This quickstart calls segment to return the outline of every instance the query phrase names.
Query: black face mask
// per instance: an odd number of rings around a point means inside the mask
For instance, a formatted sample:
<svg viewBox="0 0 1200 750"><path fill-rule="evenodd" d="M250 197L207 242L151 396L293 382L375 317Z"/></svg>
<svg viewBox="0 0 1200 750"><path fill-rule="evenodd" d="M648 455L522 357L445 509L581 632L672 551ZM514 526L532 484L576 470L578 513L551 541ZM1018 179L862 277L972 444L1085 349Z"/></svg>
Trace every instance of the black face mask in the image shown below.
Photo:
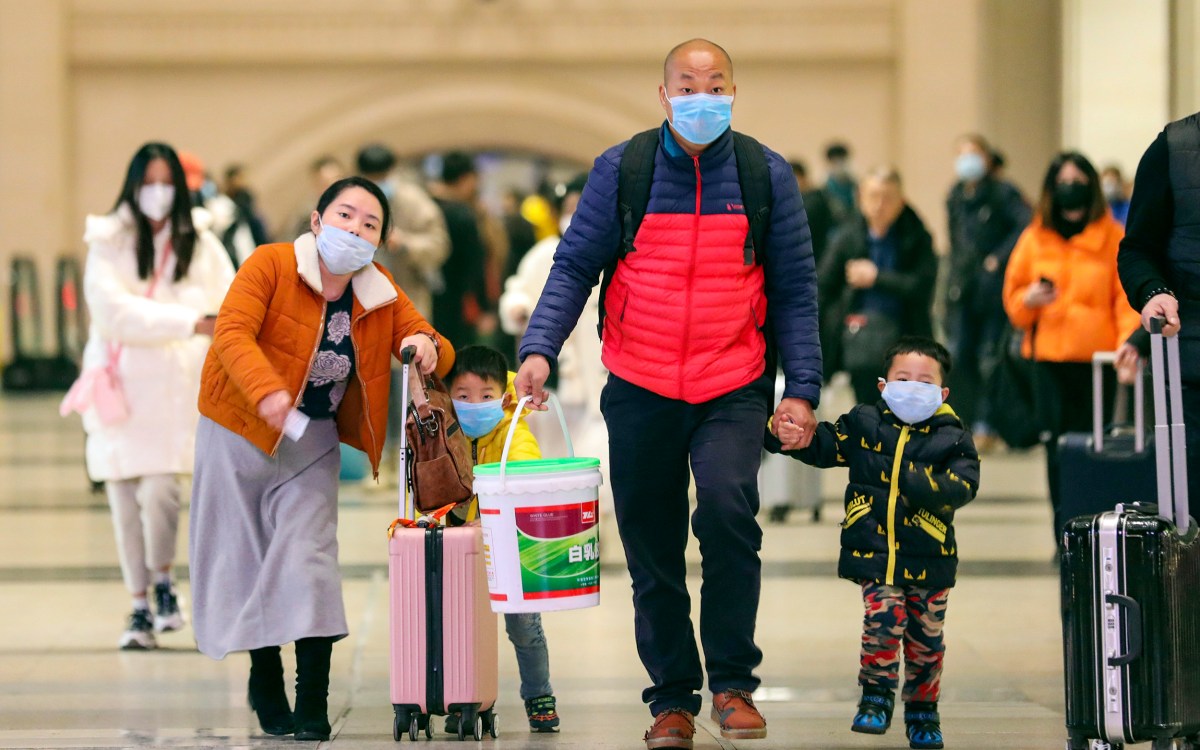
<svg viewBox="0 0 1200 750"><path fill-rule="evenodd" d="M1074 182L1070 183L1060 183L1055 186L1054 198L1061 211L1073 211L1085 208L1089 204L1091 197L1091 188L1088 184Z"/></svg>

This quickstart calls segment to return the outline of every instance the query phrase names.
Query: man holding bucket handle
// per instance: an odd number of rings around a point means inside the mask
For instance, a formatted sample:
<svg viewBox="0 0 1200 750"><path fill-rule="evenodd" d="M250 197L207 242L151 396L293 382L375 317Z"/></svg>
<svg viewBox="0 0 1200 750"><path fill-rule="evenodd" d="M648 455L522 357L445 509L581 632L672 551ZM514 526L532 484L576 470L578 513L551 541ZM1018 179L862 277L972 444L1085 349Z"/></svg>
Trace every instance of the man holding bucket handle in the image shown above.
<svg viewBox="0 0 1200 750"><path fill-rule="evenodd" d="M617 520L633 583L636 644L653 684L642 693L655 719L645 738L648 748L690 748L704 678L691 622L684 553L687 541L689 464L696 483L697 507L691 521L702 555L700 635L713 702L712 715L726 738L765 738L767 725L750 697L760 682L753 672L762 659L753 637L760 592L762 531L756 520L761 432L771 411L776 351L786 379L785 396L775 412L775 423L792 422L801 427L805 446L812 438L821 381L814 264L807 220L790 166L779 155L729 128L735 91L729 55L714 43L698 39L678 45L666 58L659 99L668 119L661 127L608 150L597 159L520 348L522 363L514 388L541 409L550 368L603 270L601 313L602 360L611 374L600 400L610 435L611 473Z"/></svg>

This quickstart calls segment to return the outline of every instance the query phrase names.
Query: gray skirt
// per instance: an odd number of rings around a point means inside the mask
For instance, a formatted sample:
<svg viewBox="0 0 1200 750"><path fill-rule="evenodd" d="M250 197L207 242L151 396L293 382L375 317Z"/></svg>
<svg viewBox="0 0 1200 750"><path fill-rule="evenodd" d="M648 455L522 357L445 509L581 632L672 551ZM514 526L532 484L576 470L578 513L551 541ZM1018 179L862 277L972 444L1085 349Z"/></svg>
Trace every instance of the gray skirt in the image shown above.
<svg viewBox="0 0 1200 750"><path fill-rule="evenodd" d="M312 420L299 443L284 438L273 458L242 437L202 416L197 430L196 457L190 515L190 572L194 631L199 651L217 660L232 652L280 645L308 637L343 637L348 634L338 565L337 524L337 495L340 458L336 425L333 420Z"/></svg>

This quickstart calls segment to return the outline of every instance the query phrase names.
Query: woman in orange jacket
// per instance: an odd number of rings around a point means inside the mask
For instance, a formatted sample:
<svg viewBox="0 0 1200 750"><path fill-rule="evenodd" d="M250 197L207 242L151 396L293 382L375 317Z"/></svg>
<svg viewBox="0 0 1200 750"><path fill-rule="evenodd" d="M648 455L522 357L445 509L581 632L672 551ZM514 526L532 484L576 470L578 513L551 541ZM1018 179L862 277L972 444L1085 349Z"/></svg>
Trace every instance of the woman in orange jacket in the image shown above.
<svg viewBox="0 0 1200 750"><path fill-rule="evenodd" d="M412 345L421 371L445 375L453 364L453 349L423 318L388 273L371 260L391 225L390 205L377 185L358 176L334 182L323 194L311 216L311 232L290 243L261 246L243 263L221 308L202 377L191 512L191 575L196 641L201 652L218 659L234 651L250 651L249 701L265 733L294 735L297 740L328 740L327 698L331 644L347 634L337 557L337 489L340 441L367 452L376 476L385 438L392 356ZM297 678L294 715L287 705L279 646L295 641Z"/></svg>
<svg viewBox="0 0 1200 750"><path fill-rule="evenodd" d="M1050 495L1055 514L1056 531L1066 519L1060 518L1058 437L1065 432L1090 431L1092 416L1091 358L1094 352L1120 350L1122 361L1137 355L1126 339L1140 325L1139 315L1129 307L1117 274L1116 257L1123 230L1109 212L1095 168L1082 154L1071 152L1060 154L1048 168L1034 221L1019 238L1007 266L1003 295L1006 312L1013 325L1024 332L1023 351L1037 362L1039 393L1039 414L1029 416L1043 421Z"/></svg>

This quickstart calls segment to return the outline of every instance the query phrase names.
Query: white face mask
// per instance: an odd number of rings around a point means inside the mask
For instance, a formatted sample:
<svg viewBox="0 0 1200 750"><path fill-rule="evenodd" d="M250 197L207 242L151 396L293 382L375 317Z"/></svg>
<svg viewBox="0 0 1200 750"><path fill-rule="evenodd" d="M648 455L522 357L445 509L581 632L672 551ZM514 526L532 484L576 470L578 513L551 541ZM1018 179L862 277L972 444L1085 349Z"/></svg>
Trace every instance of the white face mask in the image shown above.
<svg viewBox="0 0 1200 750"><path fill-rule="evenodd" d="M150 183L140 187L137 196L138 207L145 216L154 221L161 221L169 215L174 204L175 196L175 190L173 185L162 183Z"/></svg>
<svg viewBox="0 0 1200 750"><path fill-rule="evenodd" d="M319 254L329 272L336 275L342 275L355 272L369 264L378 248L369 241L341 228L325 225L318 219L321 232L316 238L316 245Z"/></svg>
<svg viewBox="0 0 1200 750"><path fill-rule="evenodd" d="M899 419L908 424L917 424L931 418L943 403L941 386L917 381L887 381L881 396L888 407Z"/></svg>

